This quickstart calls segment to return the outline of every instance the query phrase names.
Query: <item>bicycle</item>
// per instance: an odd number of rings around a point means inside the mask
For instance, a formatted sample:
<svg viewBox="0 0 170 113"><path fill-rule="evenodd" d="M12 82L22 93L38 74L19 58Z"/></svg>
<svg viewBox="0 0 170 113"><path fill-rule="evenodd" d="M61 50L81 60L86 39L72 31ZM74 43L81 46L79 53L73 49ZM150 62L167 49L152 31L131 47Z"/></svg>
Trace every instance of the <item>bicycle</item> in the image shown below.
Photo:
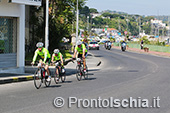
<svg viewBox="0 0 170 113"><path fill-rule="evenodd" d="M47 88L48 87L49 87L51 83L51 79L50 77L50 81L47 81L48 76L47 72L44 67L45 65L41 63L38 63L37 67L38 65L38 69L35 71L34 76L34 84L37 89L39 89L41 86L43 82ZM49 71L50 74L50 69L48 69Z"/></svg>
<svg viewBox="0 0 170 113"><path fill-rule="evenodd" d="M84 72L84 67L82 58L77 58L77 62L76 71L77 71L76 76L78 81L79 81L83 78L81 77L84 76L84 79L87 80L88 78L88 68L86 64L86 72Z"/></svg>
<svg viewBox="0 0 170 113"><path fill-rule="evenodd" d="M66 77L65 73L65 69L62 67L61 62L62 61L57 61L59 62L55 62L55 67L56 65L55 71L54 80L57 85L59 81L59 80L60 78L62 82L65 82ZM58 73L57 75L56 71L57 69Z"/></svg>

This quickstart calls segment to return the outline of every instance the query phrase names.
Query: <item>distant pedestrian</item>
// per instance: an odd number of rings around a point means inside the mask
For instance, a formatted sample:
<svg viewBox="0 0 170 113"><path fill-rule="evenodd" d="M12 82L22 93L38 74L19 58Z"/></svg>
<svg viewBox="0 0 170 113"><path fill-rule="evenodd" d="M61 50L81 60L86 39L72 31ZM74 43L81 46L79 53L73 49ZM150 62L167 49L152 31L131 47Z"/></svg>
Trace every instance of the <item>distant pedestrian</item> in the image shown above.
<svg viewBox="0 0 170 113"><path fill-rule="evenodd" d="M143 43L144 43L142 39L140 44L141 48L142 50L143 48Z"/></svg>

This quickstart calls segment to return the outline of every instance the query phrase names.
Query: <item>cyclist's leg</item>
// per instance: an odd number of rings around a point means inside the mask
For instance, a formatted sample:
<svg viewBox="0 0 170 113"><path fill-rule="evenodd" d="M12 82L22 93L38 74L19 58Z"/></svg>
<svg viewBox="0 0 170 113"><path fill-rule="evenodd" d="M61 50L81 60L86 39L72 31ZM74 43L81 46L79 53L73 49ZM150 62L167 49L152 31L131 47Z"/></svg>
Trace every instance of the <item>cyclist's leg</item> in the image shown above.
<svg viewBox="0 0 170 113"><path fill-rule="evenodd" d="M83 59L84 70L85 68L86 70L86 59ZM87 51L85 54L86 57L87 53Z"/></svg>
<svg viewBox="0 0 170 113"><path fill-rule="evenodd" d="M43 59L44 58L40 57L39 63L41 63L41 66L39 67L42 67Z"/></svg>
<svg viewBox="0 0 170 113"><path fill-rule="evenodd" d="M78 57L76 58L82 58L82 54L78 53ZM78 62L77 61L77 63L78 63Z"/></svg>
<svg viewBox="0 0 170 113"><path fill-rule="evenodd" d="M56 74L58 75L59 74L58 70L58 66L56 66ZM56 63L58 62L60 61L56 61Z"/></svg>
<svg viewBox="0 0 170 113"><path fill-rule="evenodd" d="M45 70L46 70L49 77L50 74L49 69L49 65L51 61L50 57L49 59L48 57L45 65Z"/></svg>
<svg viewBox="0 0 170 113"><path fill-rule="evenodd" d="M50 75L50 73L48 69L49 68L48 64L45 64L45 70L46 70L48 75Z"/></svg>
<svg viewBox="0 0 170 113"><path fill-rule="evenodd" d="M87 58L88 54L88 52L85 53L85 58Z"/></svg>

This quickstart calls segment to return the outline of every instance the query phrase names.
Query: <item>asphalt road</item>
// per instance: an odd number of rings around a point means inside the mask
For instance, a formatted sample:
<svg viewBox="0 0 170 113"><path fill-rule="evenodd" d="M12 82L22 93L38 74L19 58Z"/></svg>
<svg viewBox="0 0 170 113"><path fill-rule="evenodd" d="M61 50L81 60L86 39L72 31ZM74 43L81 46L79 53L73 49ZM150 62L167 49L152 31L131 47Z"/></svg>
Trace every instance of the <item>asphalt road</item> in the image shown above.
<svg viewBox="0 0 170 113"><path fill-rule="evenodd" d="M170 94L170 75L169 77L170 69L170 59L166 58L149 55L130 52L122 52L116 49L106 50L102 47L98 50L90 50L90 52L94 54L94 56L102 60L102 65L98 68L94 69L90 69L89 73L89 80L76 81L75 75L68 78L66 83L61 83L57 85L53 82L51 86L47 88L43 87L37 90L34 86L32 81L10 84L0 85L0 113L39 113L37 112L46 113L98 113L161 113L170 113L170 100L169 102ZM61 108L56 108L53 103L56 97L62 97L65 101L65 105ZM111 99L117 99L121 101L125 99L124 105L119 107L118 104L112 102ZM131 101L131 99L137 99L137 105L133 100L132 107L129 107L130 103L126 100ZM75 104L71 104L69 109L69 102L74 102L76 97L79 101ZM92 103L94 104L88 103L93 99L99 100ZM152 102L157 102L157 107L153 107ZM149 108L146 108L147 102L149 103ZM62 103L58 100L59 104ZM158 96L160 100L158 102ZM107 105L109 102L109 108ZM95 108L95 104L98 105ZM82 101L79 99L84 99ZM115 106L112 105L117 105L117 107Z"/></svg>

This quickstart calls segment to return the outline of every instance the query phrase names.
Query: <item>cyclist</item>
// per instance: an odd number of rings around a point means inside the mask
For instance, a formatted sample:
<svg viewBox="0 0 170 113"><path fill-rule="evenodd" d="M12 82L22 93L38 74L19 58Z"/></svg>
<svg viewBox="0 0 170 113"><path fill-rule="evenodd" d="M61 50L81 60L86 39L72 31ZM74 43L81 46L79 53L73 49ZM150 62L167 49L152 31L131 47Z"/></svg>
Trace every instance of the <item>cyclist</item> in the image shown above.
<svg viewBox="0 0 170 113"><path fill-rule="evenodd" d="M84 44L83 45L81 41L77 41L76 45L77 43L77 45L75 49L74 56L73 54L73 58L74 60L78 51L78 58L83 58L84 72L86 72L86 63L85 59L87 54L87 50Z"/></svg>
<svg viewBox="0 0 170 113"><path fill-rule="evenodd" d="M85 37L82 43L86 46L86 48L88 51L88 42L86 38Z"/></svg>
<svg viewBox="0 0 170 113"><path fill-rule="evenodd" d="M48 65L50 64L51 60L51 55L50 55L48 50L42 46L45 45L41 42L38 42L36 45L38 49L36 50L34 55L33 60L31 64L34 65L34 64L36 60L38 55L39 55L41 60L38 62L43 62L41 63L45 64L45 70L47 71L48 77L47 81L50 81L51 76L50 75L49 68L48 70L49 66Z"/></svg>
<svg viewBox="0 0 170 113"><path fill-rule="evenodd" d="M82 43L84 44L87 50L87 53L85 57L87 57L88 53L88 40L85 38Z"/></svg>
<svg viewBox="0 0 170 113"><path fill-rule="evenodd" d="M59 50L60 49L54 49L54 52L52 56L52 63L61 61L61 63L62 69L64 69L64 60L63 56ZM58 75L58 70L56 68L56 72ZM62 72L66 71L64 70L62 70Z"/></svg>
<svg viewBox="0 0 170 113"><path fill-rule="evenodd" d="M121 43L121 45L125 43L126 44L127 44L124 39Z"/></svg>

